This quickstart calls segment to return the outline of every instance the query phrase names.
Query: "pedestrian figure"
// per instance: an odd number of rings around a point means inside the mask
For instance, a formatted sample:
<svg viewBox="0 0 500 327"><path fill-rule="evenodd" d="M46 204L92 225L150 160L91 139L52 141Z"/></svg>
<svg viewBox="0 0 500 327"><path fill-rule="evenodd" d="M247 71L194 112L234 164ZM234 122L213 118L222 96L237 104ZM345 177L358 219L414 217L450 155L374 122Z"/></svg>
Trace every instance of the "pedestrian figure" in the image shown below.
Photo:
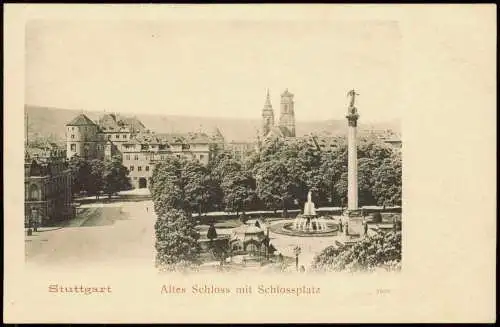
<svg viewBox="0 0 500 327"><path fill-rule="evenodd" d="M300 269L300 272L304 273L305 271L305 267L302 265Z"/></svg>
<svg viewBox="0 0 500 327"><path fill-rule="evenodd" d="M146 207L146 211L148 212L149 211L149 207Z"/></svg>
<svg viewBox="0 0 500 327"><path fill-rule="evenodd" d="M367 235L368 227L368 225L366 221L364 223L364 235Z"/></svg>
<svg viewBox="0 0 500 327"><path fill-rule="evenodd" d="M348 235L348 223L346 220L345 227L345 235Z"/></svg>

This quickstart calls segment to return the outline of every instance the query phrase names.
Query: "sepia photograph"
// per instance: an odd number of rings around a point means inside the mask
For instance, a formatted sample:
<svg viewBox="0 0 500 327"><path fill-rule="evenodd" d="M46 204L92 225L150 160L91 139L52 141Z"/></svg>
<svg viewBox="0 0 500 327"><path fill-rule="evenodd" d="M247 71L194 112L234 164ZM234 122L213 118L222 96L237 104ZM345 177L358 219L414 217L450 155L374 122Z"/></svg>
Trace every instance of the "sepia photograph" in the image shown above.
<svg viewBox="0 0 500 327"><path fill-rule="evenodd" d="M389 270L401 270L402 207L402 142L398 99L401 36L397 22L384 21L320 24L313 22L281 23L223 22L217 23L33 21L26 23L25 242L27 264L48 267L55 265L87 266L102 262L117 264L153 266L162 271L272 272L295 273Z"/></svg>
<svg viewBox="0 0 500 327"><path fill-rule="evenodd" d="M13 4L5 6L4 39L4 323L335 323L494 322L496 310L496 13L492 5L303 5L269 4L57 5Z"/></svg>

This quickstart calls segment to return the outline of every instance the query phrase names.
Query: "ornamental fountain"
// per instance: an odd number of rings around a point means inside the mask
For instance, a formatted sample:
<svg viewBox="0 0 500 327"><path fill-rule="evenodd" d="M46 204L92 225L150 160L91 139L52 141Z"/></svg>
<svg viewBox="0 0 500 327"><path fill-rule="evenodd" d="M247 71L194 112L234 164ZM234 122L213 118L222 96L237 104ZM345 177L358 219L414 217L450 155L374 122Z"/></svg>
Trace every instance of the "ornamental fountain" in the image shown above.
<svg viewBox="0 0 500 327"><path fill-rule="evenodd" d="M311 191L309 191L307 197L307 201L304 206L304 211L302 215L298 215L295 219L293 225L293 229L297 231L324 231L328 229L325 219L322 217L318 218L316 211L314 202L312 202L311 197Z"/></svg>
<svg viewBox="0 0 500 327"><path fill-rule="evenodd" d="M338 228L338 224L333 221L333 220L317 215L315 205L311 198L311 191L309 191L307 197L307 201L304 206L303 214L299 214L294 220L293 222L286 221L273 224L270 228L272 232L293 236L302 236L306 237L317 236L333 236L337 234Z"/></svg>

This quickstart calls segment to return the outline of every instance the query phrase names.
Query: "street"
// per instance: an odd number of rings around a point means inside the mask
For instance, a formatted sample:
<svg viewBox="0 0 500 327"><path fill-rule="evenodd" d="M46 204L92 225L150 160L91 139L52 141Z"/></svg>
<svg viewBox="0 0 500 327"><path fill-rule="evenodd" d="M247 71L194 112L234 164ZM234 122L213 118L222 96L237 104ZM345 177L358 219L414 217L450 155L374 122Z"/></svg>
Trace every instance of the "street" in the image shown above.
<svg viewBox="0 0 500 327"><path fill-rule="evenodd" d="M83 204L77 217L71 221L67 227L42 229L26 237L26 265L47 266L62 266L67 267L103 265L115 265L134 266L138 265L154 267L154 227L155 217L152 207L152 201L142 198L131 201L130 197L125 197L109 203L97 203Z"/></svg>

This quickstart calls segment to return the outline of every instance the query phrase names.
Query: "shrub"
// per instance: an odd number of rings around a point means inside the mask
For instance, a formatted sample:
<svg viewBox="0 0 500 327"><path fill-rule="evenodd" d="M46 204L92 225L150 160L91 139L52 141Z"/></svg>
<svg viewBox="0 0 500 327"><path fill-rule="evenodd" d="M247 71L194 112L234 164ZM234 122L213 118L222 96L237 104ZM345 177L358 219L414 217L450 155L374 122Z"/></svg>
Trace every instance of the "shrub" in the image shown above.
<svg viewBox="0 0 500 327"><path fill-rule="evenodd" d="M392 231L385 233L380 233L363 239L351 246L341 246L337 247L331 246L326 248L314 258L313 269L319 271L347 271L351 272L362 271L371 271L377 268L384 268L388 270L400 269L401 255L401 231Z"/></svg>

